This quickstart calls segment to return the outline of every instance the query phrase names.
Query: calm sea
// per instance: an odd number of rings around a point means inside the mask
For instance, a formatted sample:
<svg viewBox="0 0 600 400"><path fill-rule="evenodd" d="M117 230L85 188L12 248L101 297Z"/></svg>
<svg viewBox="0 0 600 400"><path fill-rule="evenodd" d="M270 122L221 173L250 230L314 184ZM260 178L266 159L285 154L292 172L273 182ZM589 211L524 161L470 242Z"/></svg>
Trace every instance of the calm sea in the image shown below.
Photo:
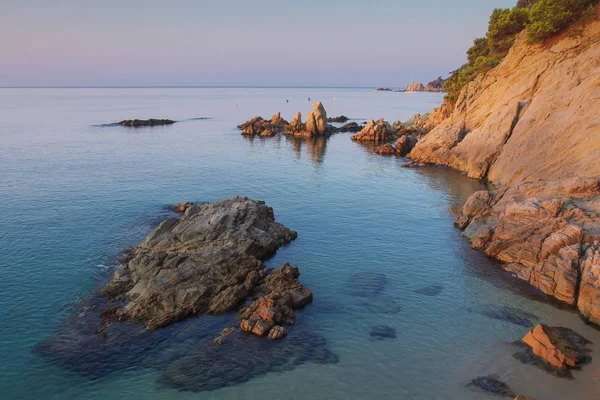
<svg viewBox="0 0 600 400"><path fill-rule="evenodd" d="M576 314L539 301L512 285L491 261L472 249L453 226L453 213L468 195L484 186L444 168L406 169L399 167L405 160L374 155L371 147L352 142L349 134L334 135L327 140L303 141L282 137L248 140L235 127L255 115L269 117L279 110L288 121L297 110L306 115L313 101L322 101L330 117L343 114L360 122L370 117L404 121L417 112L425 113L442 102L439 94L376 93L366 89L150 88L146 89L0 89L0 399L277 399L483 399L489 397L465 387L473 377L491 374L508 383L516 392L542 399L597 399L600 391L600 332L585 325ZM31 350L39 343L54 334L73 306L110 275L119 249L137 244L167 213L166 206L183 201L210 202L238 195L264 200L274 208L277 220L300 233L298 239L266 263L272 268L286 261L300 267L302 282L311 288L316 300L298 317L326 340L328 348L339 356L339 364L303 364L291 370L270 372L243 383L208 392L184 392L158 384L162 371L146 362L93 379L62 369ZM529 330L506 316L507 310L552 325L570 326L594 342L593 363L574 373L575 380L560 379L515 360L513 343ZM373 272L385 275L385 285L379 295L360 299L343 290L354 273ZM142 129L97 126L128 118L168 118L183 121L172 126ZM396 339L371 340L370 327L384 324L396 329Z"/></svg>

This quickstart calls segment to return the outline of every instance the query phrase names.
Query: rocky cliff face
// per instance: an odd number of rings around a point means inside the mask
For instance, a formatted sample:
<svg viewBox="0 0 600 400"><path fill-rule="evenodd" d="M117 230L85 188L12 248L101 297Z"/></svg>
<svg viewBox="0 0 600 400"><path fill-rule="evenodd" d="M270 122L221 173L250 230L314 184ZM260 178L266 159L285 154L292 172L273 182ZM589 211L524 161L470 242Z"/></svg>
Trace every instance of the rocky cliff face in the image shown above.
<svg viewBox="0 0 600 400"><path fill-rule="evenodd" d="M431 113L426 125L432 129L415 147L409 156L414 162L444 165L465 172L469 177L489 180L500 189L489 192L477 192L468 199L456 223L476 248L503 262L503 267L548 295L577 307L583 316L600 325L600 161L600 13L597 8L596 18L587 24L541 45L527 45L522 34L501 64L463 89L453 110L447 103Z"/></svg>
<svg viewBox="0 0 600 400"><path fill-rule="evenodd" d="M431 124L436 126L409 155L414 161L446 165L466 173L473 178L485 178L496 183L508 185L540 179L562 179L576 176L585 177L600 176L600 106L600 23L597 19L577 32L572 31L544 45L527 45L522 34L504 60L498 67L470 83L461 93L453 112L446 119L439 110L431 114L438 119Z"/></svg>

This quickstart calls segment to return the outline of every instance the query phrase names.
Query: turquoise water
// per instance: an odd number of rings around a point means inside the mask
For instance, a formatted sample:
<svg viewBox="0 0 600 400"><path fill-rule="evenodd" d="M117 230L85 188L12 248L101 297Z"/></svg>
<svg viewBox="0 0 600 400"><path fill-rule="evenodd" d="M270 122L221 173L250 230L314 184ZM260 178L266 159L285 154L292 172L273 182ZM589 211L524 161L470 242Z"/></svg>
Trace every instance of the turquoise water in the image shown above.
<svg viewBox="0 0 600 400"><path fill-rule="evenodd" d="M255 115L269 117L279 110L288 121L297 110L306 114L311 108L308 100L322 100L330 116L343 114L353 118L407 119L416 112L426 112L441 102L440 94L375 93L365 89L188 89L0 89L0 309L2 313L0 328L0 398L13 399L47 398L58 399L158 398L162 399L315 398L479 399L492 398L464 387L475 376L495 374L518 392L542 399L596 399L600 388L600 332L585 325L576 314L534 299L526 289L515 288L492 262L471 249L452 224L456 207L482 184L441 168L401 169L402 160L374 155L369 147L351 141L347 133L316 141L291 140L285 137L247 139L234 127ZM339 356L339 364L304 364L292 370L271 372L241 384L203 393L182 392L159 384L160 368L135 364L95 380L65 370L31 351L39 343L54 334L75 303L99 287L115 266L114 256L123 248L137 244L168 213L166 206L183 201L210 202L237 195L266 200L274 209L277 220L299 233L299 238L266 263L273 268L287 261L300 267L302 282L312 289L316 300L298 317L327 340L327 347ZM513 359L511 342L523 336L529 328L483 315L506 305L534 314L540 322L571 327L594 342L593 362L574 374L575 380L560 379ZM344 290L353 274L370 271L384 274L387 282L381 293L370 298L351 296ZM152 117L183 120L173 126L141 129L96 126L123 119ZM375 341L369 335L370 327L383 324L394 327L398 338Z"/></svg>

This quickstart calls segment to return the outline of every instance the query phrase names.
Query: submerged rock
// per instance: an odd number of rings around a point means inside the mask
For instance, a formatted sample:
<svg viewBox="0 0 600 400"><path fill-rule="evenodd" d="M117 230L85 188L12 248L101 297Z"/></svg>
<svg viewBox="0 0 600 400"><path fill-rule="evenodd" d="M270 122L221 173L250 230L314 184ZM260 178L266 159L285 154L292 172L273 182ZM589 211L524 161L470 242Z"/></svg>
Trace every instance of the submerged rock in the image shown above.
<svg viewBox="0 0 600 400"><path fill-rule="evenodd" d="M582 364L589 362L591 359L587 346L590 342L583 337L572 330L567 328L555 327L550 327L544 324L540 324L526 334L522 342L529 347L534 355L542 359L551 366L561 370L566 370L579 367Z"/></svg>
<svg viewBox="0 0 600 400"><path fill-rule="evenodd" d="M487 317L498 320L525 327L532 327L535 325L534 321L538 321L540 319L533 314L527 312L514 307L504 306L489 305L478 311L477 312Z"/></svg>
<svg viewBox="0 0 600 400"><path fill-rule="evenodd" d="M211 343L206 343L185 356L178 359L170 364L165 370L160 380L161 384L181 390L197 392L213 390L220 388L245 382L269 372L279 372L292 369L299 365L306 363L333 364L339 362L339 357L327 349L325 340L315 334L304 326L300 324L289 331L286 340L264 340L252 335L244 335L238 332L229 338L223 346L216 346Z"/></svg>
<svg viewBox="0 0 600 400"><path fill-rule="evenodd" d="M118 125L130 127L145 127L152 126L171 125L177 122L169 119L153 119L143 120L135 119L133 120L125 120L118 122L113 123L112 125Z"/></svg>
<svg viewBox="0 0 600 400"><path fill-rule="evenodd" d="M387 283L387 278L385 274L376 272L372 272L360 272L353 275L348 279L345 289L346 293L352 296L363 297L370 297L378 295L384 288Z"/></svg>
<svg viewBox="0 0 600 400"><path fill-rule="evenodd" d="M389 326L385 325L377 325L370 328L370 336L376 339L381 340L389 338L395 338L397 337L395 329Z"/></svg>
<svg viewBox="0 0 600 400"><path fill-rule="evenodd" d="M216 314L231 310L244 298L257 282L256 276L266 268L260 260L273 255L277 248L295 239L297 234L275 221L273 210L263 202L235 196L234 199L190 207L181 219L168 219L138 245L132 260L116 271L113 279L103 290L104 294L126 304L118 309L117 315L118 319L144 322L149 330L165 326L194 314L209 312Z"/></svg>
<svg viewBox="0 0 600 400"><path fill-rule="evenodd" d="M467 386L471 388L478 389L485 392L501 396L514 398L516 395L510 388L507 384L493 377L488 375L488 376L477 377L470 382Z"/></svg>
<svg viewBox="0 0 600 400"><path fill-rule="evenodd" d="M443 289L443 286L438 284L434 284L415 290L415 293L430 296L436 296L442 293Z"/></svg>
<svg viewBox="0 0 600 400"><path fill-rule="evenodd" d="M371 119L367 125L356 135L351 138L352 140L357 141L371 141L376 142L389 141L395 139L397 135L396 131L391 127L389 123L382 118L376 122Z"/></svg>

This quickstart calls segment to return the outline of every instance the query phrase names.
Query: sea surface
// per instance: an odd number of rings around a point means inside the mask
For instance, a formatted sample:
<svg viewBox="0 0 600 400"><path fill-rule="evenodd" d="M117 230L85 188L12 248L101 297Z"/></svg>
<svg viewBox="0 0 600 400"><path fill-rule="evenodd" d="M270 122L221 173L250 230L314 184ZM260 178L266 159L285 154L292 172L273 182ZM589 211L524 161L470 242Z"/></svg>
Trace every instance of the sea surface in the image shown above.
<svg viewBox="0 0 600 400"><path fill-rule="evenodd" d="M359 122L369 119L404 120L440 105L443 95L377 92L367 89L263 88L165 88L0 89L0 369L0 399L477 399L496 398L465 386L474 378L490 374L508 383L515 392L541 399L598 399L600 391L600 332L584 324L575 312L553 306L507 276L490 260L472 249L453 224L454 215L468 195L485 186L444 168L402 169L403 159L375 155L370 146L352 142L349 134L337 134L325 140L295 140L283 136L248 139L235 126L257 115L268 117L279 111L289 121L297 110L306 115L314 101L322 101L329 116L345 115ZM257 376L245 382L206 392L187 392L160 384L161 369L146 362L92 378L61 367L34 351L39 343L54 335L79 301L100 288L117 266L115 257L122 248L135 245L169 214L168 206L183 201L212 202L238 195L264 200L274 209L277 220L299 233L298 239L282 249L266 264L273 268L287 261L300 267L302 282L313 290L315 302L297 315L300 321L326 340L328 348L340 357L338 364L306 364ZM571 327L592 341L593 361L569 379L558 378L512 357L517 350L511 343L526 334L528 321ZM347 291L348 281L359 272L385 277L381 293L363 298ZM171 126L139 129L101 125L130 118L168 118L181 121ZM384 324L395 329L397 338L374 340L369 333L372 326Z"/></svg>

